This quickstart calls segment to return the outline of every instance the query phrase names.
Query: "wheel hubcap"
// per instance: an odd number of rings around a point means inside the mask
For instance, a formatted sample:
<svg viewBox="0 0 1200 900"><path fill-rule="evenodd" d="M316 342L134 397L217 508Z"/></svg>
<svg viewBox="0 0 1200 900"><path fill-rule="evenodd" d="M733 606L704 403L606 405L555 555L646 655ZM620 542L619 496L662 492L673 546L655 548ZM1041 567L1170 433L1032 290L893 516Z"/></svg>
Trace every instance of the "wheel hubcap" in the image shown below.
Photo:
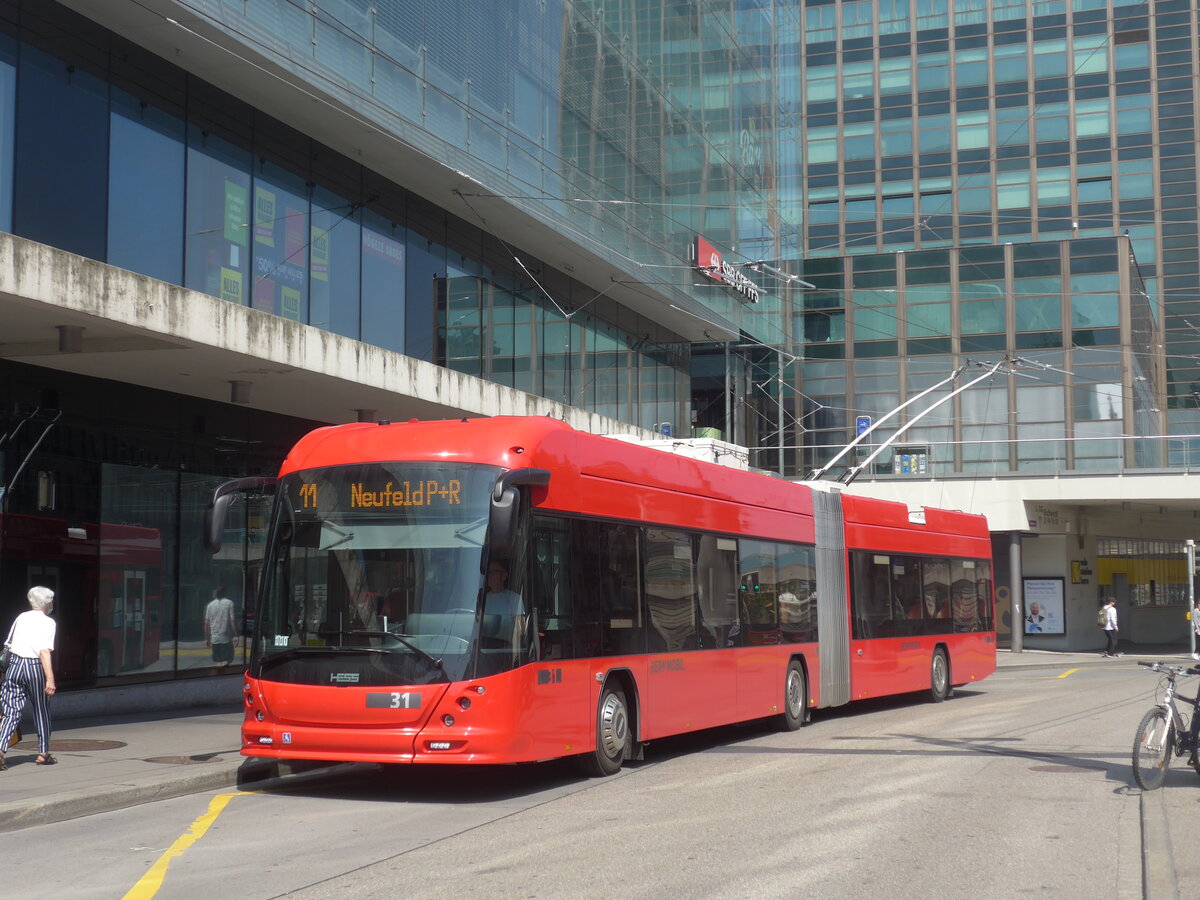
<svg viewBox="0 0 1200 900"><path fill-rule="evenodd" d="M939 655L934 661L933 674L933 681L935 689L940 693L945 690L947 676L944 658Z"/></svg>
<svg viewBox="0 0 1200 900"><path fill-rule="evenodd" d="M799 671L793 669L789 672L786 693L787 712L794 718L801 714L803 698L803 682Z"/></svg>
<svg viewBox="0 0 1200 900"><path fill-rule="evenodd" d="M624 705L616 695L609 695L605 700L601 708L600 721L601 741L604 753L610 758L616 758L624 751L628 725L626 711Z"/></svg>

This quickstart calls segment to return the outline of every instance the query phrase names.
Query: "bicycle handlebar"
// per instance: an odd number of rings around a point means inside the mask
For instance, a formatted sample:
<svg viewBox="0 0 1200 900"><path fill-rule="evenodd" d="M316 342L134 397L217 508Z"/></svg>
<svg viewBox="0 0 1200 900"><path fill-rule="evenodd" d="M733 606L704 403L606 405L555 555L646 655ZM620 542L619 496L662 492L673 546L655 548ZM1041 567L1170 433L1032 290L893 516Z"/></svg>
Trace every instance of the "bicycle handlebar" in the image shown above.
<svg viewBox="0 0 1200 900"><path fill-rule="evenodd" d="M1194 666L1181 666L1173 665L1161 662L1153 662L1139 661L1137 664L1157 672L1165 672L1177 676L1185 676L1200 675L1200 665Z"/></svg>

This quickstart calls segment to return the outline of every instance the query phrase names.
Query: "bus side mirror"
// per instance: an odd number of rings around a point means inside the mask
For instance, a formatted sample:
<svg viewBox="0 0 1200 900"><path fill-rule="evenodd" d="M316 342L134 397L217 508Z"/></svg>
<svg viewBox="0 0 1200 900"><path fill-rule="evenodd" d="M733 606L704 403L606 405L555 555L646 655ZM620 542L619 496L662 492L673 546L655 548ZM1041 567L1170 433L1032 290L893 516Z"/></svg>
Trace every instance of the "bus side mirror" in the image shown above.
<svg viewBox="0 0 1200 900"><path fill-rule="evenodd" d="M213 497L204 512L203 529L204 544L209 553L214 555L222 549L227 513L235 498L235 494L256 491L267 493L273 493L276 482L274 478L255 476L231 480L221 485L214 492Z"/></svg>
<svg viewBox="0 0 1200 900"><path fill-rule="evenodd" d="M519 503L519 490L515 487L509 486L504 489L499 499L493 495L489 516L489 542L492 549L497 552L507 552L511 549Z"/></svg>
<svg viewBox="0 0 1200 900"><path fill-rule="evenodd" d="M514 538L519 509L519 485L547 485L551 476L549 470L530 468L511 470L502 474L497 480L493 490L489 513L489 545L494 552L507 552L511 549Z"/></svg>

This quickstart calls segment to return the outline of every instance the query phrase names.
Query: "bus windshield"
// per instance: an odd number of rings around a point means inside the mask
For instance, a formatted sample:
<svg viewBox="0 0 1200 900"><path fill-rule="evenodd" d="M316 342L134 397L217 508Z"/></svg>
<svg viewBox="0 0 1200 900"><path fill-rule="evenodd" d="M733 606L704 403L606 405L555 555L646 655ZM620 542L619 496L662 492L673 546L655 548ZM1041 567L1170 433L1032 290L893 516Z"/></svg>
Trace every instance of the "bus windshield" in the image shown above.
<svg viewBox="0 0 1200 900"><path fill-rule="evenodd" d="M285 476L279 483L250 670L253 675L270 681L327 685L379 685L424 684L462 679L470 666L477 637L476 611L484 581L481 571L487 530L490 494L500 468L452 463L405 462L311 469Z"/></svg>

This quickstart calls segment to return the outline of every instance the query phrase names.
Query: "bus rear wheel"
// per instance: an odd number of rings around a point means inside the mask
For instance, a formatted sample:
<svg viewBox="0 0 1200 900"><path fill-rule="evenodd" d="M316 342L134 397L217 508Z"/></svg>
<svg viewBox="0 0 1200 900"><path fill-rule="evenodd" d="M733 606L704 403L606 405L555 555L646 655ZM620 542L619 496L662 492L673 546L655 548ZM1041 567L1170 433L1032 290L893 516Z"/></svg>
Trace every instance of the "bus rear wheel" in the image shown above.
<svg viewBox="0 0 1200 900"><path fill-rule="evenodd" d="M631 737L627 702L624 692L618 688L605 687L598 704L596 744L594 751L580 759L586 774L598 777L606 777L616 773L629 753Z"/></svg>
<svg viewBox="0 0 1200 900"><path fill-rule="evenodd" d="M784 693L784 710L779 719L781 730L786 731L795 731L803 725L807 702L806 683L802 666L798 660L791 660L789 664L785 678Z"/></svg>
<svg viewBox="0 0 1200 900"><path fill-rule="evenodd" d="M944 702L950 695L951 691L949 663L944 649L938 648L934 652L931 662L931 697L934 702Z"/></svg>

